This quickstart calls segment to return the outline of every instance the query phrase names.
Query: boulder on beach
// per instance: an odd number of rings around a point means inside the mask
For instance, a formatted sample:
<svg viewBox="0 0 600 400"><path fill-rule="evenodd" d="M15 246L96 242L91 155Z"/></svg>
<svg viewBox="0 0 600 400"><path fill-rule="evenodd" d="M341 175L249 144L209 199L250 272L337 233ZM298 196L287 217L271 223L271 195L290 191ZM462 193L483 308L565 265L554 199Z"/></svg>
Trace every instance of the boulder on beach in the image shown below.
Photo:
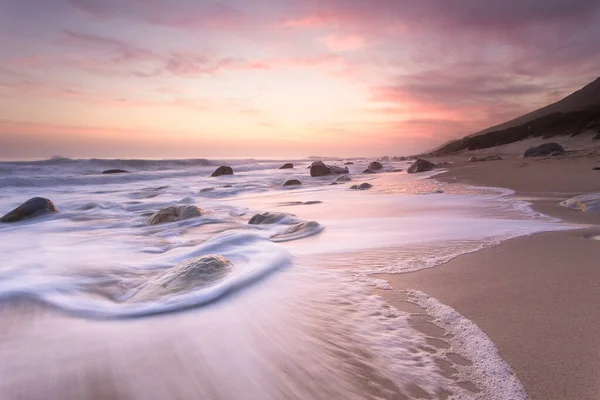
<svg viewBox="0 0 600 400"><path fill-rule="evenodd" d="M188 260L169 269L144 285L132 296L131 301L139 301L160 299L165 296L189 293L191 291L195 289L212 285L224 279L233 269L233 264L221 255L206 255Z"/></svg>
<svg viewBox="0 0 600 400"><path fill-rule="evenodd" d="M214 177L225 175L233 175L233 169L229 166L219 166L212 174L211 176Z"/></svg>
<svg viewBox="0 0 600 400"><path fill-rule="evenodd" d="M488 155L490 156L476 157L477 156L472 157L467 161L470 162L478 162L493 161L497 161L502 160L502 157L501 157L497 155Z"/></svg>
<svg viewBox="0 0 600 400"><path fill-rule="evenodd" d="M417 173L430 171L437 167L434 163L433 163L424 159L418 159L408 168L407 172L410 173Z"/></svg>
<svg viewBox="0 0 600 400"><path fill-rule="evenodd" d="M375 161L376 162L371 162L365 171L362 172L364 173L375 173L383 169L383 165L379 162Z"/></svg>
<svg viewBox="0 0 600 400"><path fill-rule="evenodd" d="M264 212L255 215L249 220L248 224L256 225L263 224L272 224L280 221L289 215L282 213L278 213Z"/></svg>
<svg viewBox="0 0 600 400"><path fill-rule="evenodd" d="M324 164L322 161L314 161L310 167L310 171L311 177L316 177L329 175L336 174L344 174L349 172L347 167L342 168L337 166L329 165Z"/></svg>
<svg viewBox="0 0 600 400"><path fill-rule="evenodd" d="M374 186L366 182L359 185L353 185L348 189L355 190L365 190L369 189L373 187Z"/></svg>
<svg viewBox="0 0 600 400"><path fill-rule="evenodd" d="M128 173L130 172L125 170L119 169L110 169L102 171L102 174L115 174Z"/></svg>
<svg viewBox="0 0 600 400"><path fill-rule="evenodd" d="M293 169L294 167L293 163L285 163L284 165L279 168L280 169Z"/></svg>
<svg viewBox="0 0 600 400"><path fill-rule="evenodd" d="M290 179L292 180L287 180L283 185L283 187L294 186L298 186L303 184L298 180L296 179Z"/></svg>
<svg viewBox="0 0 600 400"><path fill-rule="evenodd" d="M545 143L539 146L530 148L526 150L524 154L524 158L537 157L544 156L548 156L552 153L557 152L560 154L564 154L565 152L564 148L560 144L553 142L548 142L550 143Z"/></svg>
<svg viewBox="0 0 600 400"><path fill-rule="evenodd" d="M151 215L148 220L149 224L153 225L158 224L172 222L198 217L203 215L203 211L199 208L191 205L186 205L182 206L171 206L163 208Z"/></svg>
<svg viewBox="0 0 600 400"><path fill-rule="evenodd" d="M58 210L51 200L39 197L35 197L28 200L2 217L0 221L5 223L22 221L23 220L40 216L52 213L57 213Z"/></svg>

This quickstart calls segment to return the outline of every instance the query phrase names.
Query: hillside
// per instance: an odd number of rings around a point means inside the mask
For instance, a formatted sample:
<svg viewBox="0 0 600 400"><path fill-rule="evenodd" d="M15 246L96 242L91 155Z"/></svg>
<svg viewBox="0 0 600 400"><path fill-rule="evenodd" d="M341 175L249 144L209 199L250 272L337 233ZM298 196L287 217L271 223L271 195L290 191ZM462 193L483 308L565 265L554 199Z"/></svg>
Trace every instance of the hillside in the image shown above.
<svg viewBox="0 0 600 400"><path fill-rule="evenodd" d="M464 138L452 141L441 146L429 153L433 155L440 155L460 151L487 148L510 143L530 137L561 135L569 134L576 135L586 129L600 129L600 77L588 85L557 102L499 125L492 127Z"/></svg>

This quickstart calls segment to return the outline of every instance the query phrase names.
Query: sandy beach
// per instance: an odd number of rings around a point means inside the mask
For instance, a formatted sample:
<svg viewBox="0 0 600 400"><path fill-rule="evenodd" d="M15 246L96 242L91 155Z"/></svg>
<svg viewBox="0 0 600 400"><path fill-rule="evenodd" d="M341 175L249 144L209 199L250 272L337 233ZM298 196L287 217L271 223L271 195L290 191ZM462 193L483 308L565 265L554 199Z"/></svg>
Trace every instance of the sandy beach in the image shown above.
<svg viewBox="0 0 600 400"><path fill-rule="evenodd" d="M600 171L592 169L600 165L597 147L582 149L582 144L590 138L565 139L568 154L559 158L519 159L522 149L532 143L520 143L502 148L490 149L485 154L501 154L504 160L472 163L466 162L473 152L443 159L452 162L448 172L434 178L443 181L515 189L514 197L532 202L534 210L570 223L581 224L581 228L568 231L542 233L509 240L496 246L460 256L441 266L412 273L378 276L389 281L394 290L377 290L378 294L398 308L418 313L419 309L405 297L403 288L422 291L448 305L479 326L497 346L501 355L511 366L532 399L600 399L600 340L597 333L600 322L600 308L597 303L600 292L600 270L598 266L600 243L590 238L600 233L600 216L568 209L559 205L560 201L577 195L600 191ZM422 320L414 318L417 328Z"/></svg>

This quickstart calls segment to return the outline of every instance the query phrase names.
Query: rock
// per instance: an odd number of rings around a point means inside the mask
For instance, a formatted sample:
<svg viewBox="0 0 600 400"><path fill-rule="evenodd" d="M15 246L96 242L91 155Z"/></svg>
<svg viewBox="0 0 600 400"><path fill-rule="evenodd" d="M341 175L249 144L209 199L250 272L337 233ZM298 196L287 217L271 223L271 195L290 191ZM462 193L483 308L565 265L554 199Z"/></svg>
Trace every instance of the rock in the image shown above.
<svg viewBox="0 0 600 400"><path fill-rule="evenodd" d="M286 163L281 167L278 169L293 169L294 167L293 163Z"/></svg>
<svg viewBox="0 0 600 400"><path fill-rule="evenodd" d="M525 151L524 156L526 158L532 157L547 156L554 152L558 152L563 155L565 151L562 146L554 142L548 142L550 143L545 143L539 146L530 148Z"/></svg>
<svg viewBox="0 0 600 400"><path fill-rule="evenodd" d="M595 167L591 170L600 170L600 167Z"/></svg>
<svg viewBox="0 0 600 400"><path fill-rule="evenodd" d="M206 255L186 261L171 268L146 284L142 286L136 294L132 296L131 301L153 300L162 298L165 296L187 293L195 289L212 285L224 279L233 269L233 264L225 258L219 255Z"/></svg>
<svg viewBox="0 0 600 400"><path fill-rule="evenodd" d="M354 163L352 162L345 162L344 165L354 165Z"/></svg>
<svg viewBox="0 0 600 400"><path fill-rule="evenodd" d="M349 188L352 190L365 190L369 189L374 186L366 182L359 185L353 185Z"/></svg>
<svg viewBox="0 0 600 400"><path fill-rule="evenodd" d="M402 169L397 168L399 169L395 169L391 172L401 172L404 170Z"/></svg>
<svg viewBox="0 0 600 400"><path fill-rule="evenodd" d="M375 161L376 162L371 162L368 167L363 173L375 173L380 170L383 169L383 165L379 162Z"/></svg>
<svg viewBox="0 0 600 400"><path fill-rule="evenodd" d="M348 182L353 180L347 175L343 175L336 177L333 182L335 183Z"/></svg>
<svg viewBox="0 0 600 400"><path fill-rule="evenodd" d="M233 175L233 169L229 166L220 166L215 170L211 176L214 177L225 175Z"/></svg>
<svg viewBox="0 0 600 400"><path fill-rule="evenodd" d="M592 193L571 198L560 203L562 206L566 207L583 212L600 213L600 193Z"/></svg>
<svg viewBox="0 0 600 400"><path fill-rule="evenodd" d="M22 221L23 220L40 216L52 213L57 213L58 210L50 199L35 197L28 200L2 217L0 221L5 223Z"/></svg>
<svg viewBox="0 0 600 400"><path fill-rule="evenodd" d="M248 224L256 225L263 224L272 224L280 221L289 215L286 214L278 213L263 212L255 215L249 220Z"/></svg>
<svg viewBox="0 0 600 400"><path fill-rule="evenodd" d="M488 155L490 156L478 157L472 157L467 161L470 162L478 162L491 161L495 161L502 160L502 157L501 157L497 155Z"/></svg>
<svg viewBox="0 0 600 400"><path fill-rule="evenodd" d="M215 189L214 187L210 187L208 188L204 188L199 191L200 193L211 192L209 191L214 191Z"/></svg>
<svg viewBox="0 0 600 400"><path fill-rule="evenodd" d="M392 161L406 161L406 157L400 156L402 157L393 157Z"/></svg>
<svg viewBox="0 0 600 400"><path fill-rule="evenodd" d="M594 140L600 140L600 132L599 132L591 139Z"/></svg>
<svg viewBox="0 0 600 400"><path fill-rule="evenodd" d="M302 185L302 184L299 180L293 179L289 180L287 180L283 185L283 187L291 186L295 186Z"/></svg>
<svg viewBox="0 0 600 400"><path fill-rule="evenodd" d="M435 164L424 159L418 159L408 168L407 172L410 173L417 173L430 171L432 170L436 167Z"/></svg>
<svg viewBox="0 0 600 400"><path fill-rule="evenodd" d="M389 161L389 157L387 156L385 156L381 158L378 160L386 162Z"/></svg>
<svg viewBox="0 0 600 400"><path fill-rule="evenodd" d="M440 162L442 163L435 164L435 168L443 168L448 167L452 164L449 162Z"/></svg>
<svg viewBox="0 0 600 400"><path fill-rule="evenodd" d="M149 224L153 225L163 223L174 222L187 219L198 217L203 215L203 211L199 208L194 206L188 205L182 206L171 206L163 208L151 215L148 220Z"/></svg>
<svg viewBox="0 0 600 400"><path fill-rule="evenodd" d="M349 173L348 168L344 168L336 166L330 165L326 165L321 161L314 161L310 167L310 173L312 177L324 176L334 174L340 174Z"/></svg>
<svg viewBox="0 0 600 400"><path fill-rule="evenodd" d="M124 173L128 173L130 172L125 170L119 169L110 169L102 171L102 174L117 174Z"/></svg>

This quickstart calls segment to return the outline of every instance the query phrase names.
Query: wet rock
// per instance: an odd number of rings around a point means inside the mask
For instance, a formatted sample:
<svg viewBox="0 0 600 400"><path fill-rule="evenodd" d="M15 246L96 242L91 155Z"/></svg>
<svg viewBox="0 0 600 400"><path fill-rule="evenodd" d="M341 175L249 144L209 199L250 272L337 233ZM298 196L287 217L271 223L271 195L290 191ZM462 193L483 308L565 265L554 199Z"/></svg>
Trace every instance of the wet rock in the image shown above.
<svg viewBox="0 0 600 400"><path fill-rule="evenodd" d="M409 168L407 171L409 173L417 173L430 171L432 170L436 167L435 164L424 159L417 159Z"/></svg>
<svg viewBox="0 0 600 400"><path fill-rule="evenodd" d="M311 177L316 177L329 175L336 174L344 174L349 172L347 167L344 168L336 166L324 164L322 161L314 161L310 167L310 171Z"/></svg>
<svg viewBox="0 0 600 400"><path fill-rule="evenodd" d="M207 255L186 261L171 268L146 284L142 286L136 294L130 299L133 301L139 301L159 299L165 296L188 293L195 289L212 285L224 279L233 269L233 264L225 258L219 255Z"/></svg>
<svg viewBox="0 0 600 400"><path fill-rule="evenodd" d="M292 180L287 180L283 185L283 187L294 186L298 186L303 184L298 180L296 179L290 179Z"/></svg>
<svg viewBox="0 0 600 400"><path fill-rule="evenodd" d="M363 173L375 173L383 169L383 165L379 162L375 161L376 162L371 162L368 167Z"/></svg>
<svg viewBox="0 0 600 400"><path fill-rule="evenodd" d="M404 170L399 168L397 169L395 169L391 172L401 172Z"/></svg>
<svg viewBox="0 0 600 400"><path fill-rule="evenodd" d="M213 172L211 176L214 177L225 175L233 175L233 169L229 166L220 166Z"/></svg>
<svg viewBox="0 0 600 400"><path fill-rule="evenodd" d="M600 193L593 193L589 194L578 196L571 198L560 203L562 206L566 207L583 212L600 213Z"/></svg>
<svg viewBox="0 0 600 400"><path fill-rule="evenodd" d="M478 162L493 161L497 161L502 160L502 157L501 157L497 155L488 155L490 156L478 157L472 157L467 161L470 162Z"/></svg>
<svg viewBox="0 0 600 400"><path fill-rule="evenodd" d="M600 170L600 167L595 167L591 170Z"/></svg>
<svg viewBox="0 0 600 400"><path fill-rule="evenodd" d="M125 170L119 169L110 169L102 171L102 174L115 174L128 173L130 172Z"/></svg>
<svg viewBox="0 0 600 400"><path fill-rule="evenodd" d="M392 161L406 161L406 157L401 156L399 157L393 157Z"/></svg>
<svg viewBox="0 0 600 400"><path fill-rule="evenodd" d="M58 210L50 199L35 197L28 200L2 217L0 221L5 223L22 221L23 220L40 216L52 213L57 213Z"/></svg>
<svg viewBox="0 0 600 400"><path fill-rule="evenodd" d="M294 167L293 163L285 163L284 165L279 168L280 169L293 169Z"/></svg>
<svg viewBox="0 0 600 400"><path fill-rule="evenodd" d="M373 187L374 186L366 182L359 185L353 185L349 188L352 190L365 190L369 189Z"/></svg>
<svg viewBox="0 0 600 400"><path fill-rule="evenodd" d="M215 190L215 188L214 187L210 187L208 188L204 188L199 191L201 193L210 192Z"/></svg>
<svg viewBox="0 0 600 400"><path fill-rule="evenodd" d="M337 177L336 177L332 183L336 183L337 184L345 182L349 182L353 180L347 175L342 175Z"/></svg>
<svg viewBox="0 0 600 400"><path fill-rule="evenodd" d="M354 163L352 162L345 162L344 165L354 165Z"/></svg>
<svg viewBox="0 0 600 400"><path fill-rule="evenodd" d="M151 215L148 220L149 224L153 225L158 224L172 222L198 217L203 215L203 211L199 208L194 206L188 205L182 206L171 206L163 208Z"/></svg>
<svg viewBox="0 0 600 400"><path fill-rule="evenodd" d="M553 142L548 142L550 143L545 143L539 146L530 148L525 151L524 156L526 158L532 157L547 156L554 152L562 154L566 153L563 147L557 143Z"/></svg>
<svg viewBox="0 0 600 400"><path fill-rule="evenodd" d="M449 162L443 162L435 164L435 168L445 168L450 166L452 164Z"/></svg>
<svg viewBox="0 0 600 400"><path fill-rule="evenodd" d="M256 225L263 224L272 224L280 221L289 215L286 214L278 213L263 212L255 215L249 220L248 224Z"/></svg>

